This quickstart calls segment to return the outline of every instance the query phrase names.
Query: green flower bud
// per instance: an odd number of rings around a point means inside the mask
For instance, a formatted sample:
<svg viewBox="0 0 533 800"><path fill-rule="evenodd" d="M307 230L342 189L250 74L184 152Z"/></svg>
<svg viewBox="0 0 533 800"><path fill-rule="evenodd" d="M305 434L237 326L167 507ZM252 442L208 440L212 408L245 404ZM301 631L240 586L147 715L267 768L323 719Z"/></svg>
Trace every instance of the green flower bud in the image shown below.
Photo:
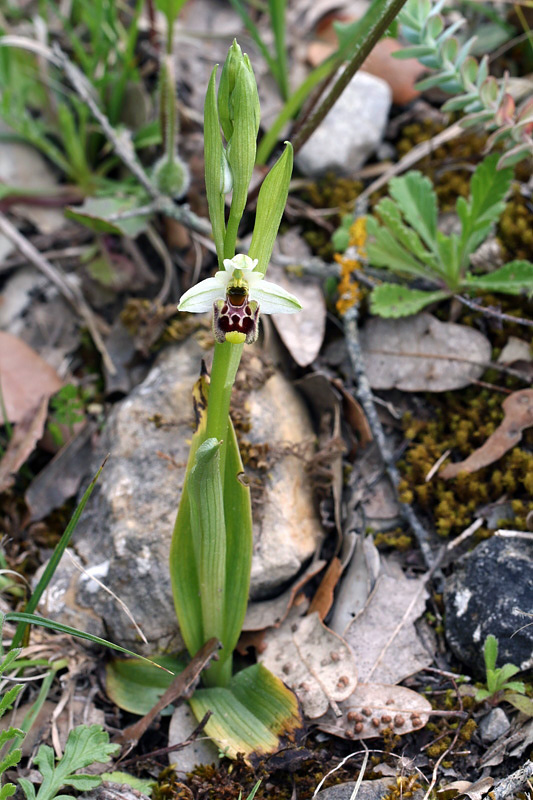
<svg viewBox="0 0 533 800"><path fill-rule="evenodd" d="M177 154L174 154L173 160L169 160L166 155L159 160L154 167L153 178L155 184L160 193L171 198L179 199L185 195L190 185L190 174L187 166Z"/></svg>
<svg viewBox="0 0 533 800"><path fill-rule="evenodd" d="M230 141L233 131L233 119L232 96L235 86L236 73L243 57L241 49L236 40L234 40L229 50L222 70L218 93L218 108L221 126L227 142Z"/></svg>

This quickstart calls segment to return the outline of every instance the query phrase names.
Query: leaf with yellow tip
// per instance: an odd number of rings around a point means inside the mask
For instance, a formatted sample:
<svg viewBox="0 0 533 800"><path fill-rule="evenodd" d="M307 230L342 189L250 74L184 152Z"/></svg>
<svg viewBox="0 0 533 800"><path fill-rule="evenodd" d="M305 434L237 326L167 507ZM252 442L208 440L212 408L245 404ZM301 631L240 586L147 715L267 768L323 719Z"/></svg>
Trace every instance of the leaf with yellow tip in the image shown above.
<svg viewBox="0 0 533 800"><path fill-rule="evenodd" d="M226 687L213 687L197 690L189 702L197 719L201 720L208 711L213 712L205 727L205 732L229 758L235 758L239 753L244 755L245 760L249 763L253 754L266 755L274 753L281 747L284 740L295 741L299 732L303 732L303 723L296 696L284 683L261 664L257 664L236 674Z"/></svg>

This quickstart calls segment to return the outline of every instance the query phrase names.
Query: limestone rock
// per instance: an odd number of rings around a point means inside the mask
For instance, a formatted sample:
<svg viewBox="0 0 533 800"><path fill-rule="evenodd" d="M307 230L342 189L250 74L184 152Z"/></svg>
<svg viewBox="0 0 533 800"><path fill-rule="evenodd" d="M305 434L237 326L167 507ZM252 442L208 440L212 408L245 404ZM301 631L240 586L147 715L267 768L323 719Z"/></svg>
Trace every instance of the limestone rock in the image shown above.
<svg viewBox="0 0 533 800"><path fill-rule="evenodd" d="M505 734L510 729L510 722L503 709L498 707L493 709L481 720L480 726L480 731L481 737L484 743L491 743L495 741Z"/></svg>
<svg viewBox="0 0 533 800"><path fill-rule="evenodd" d="M398 785L395 777L386 777L385 778L370 780L363 780L360 785L357 794L357 800L382 800L391 794L391 790ZM355 780L331 786L321 791L316 795L317 799L324 800L350 800L353 796L356 785ZM419 800L423 797L424 793L422 789L418 789L412 794L413 800Z"/></svg>
<svg viewBox="0 0 533 800"><path fill-rule="evenodd" d="M331 171L338 175L349 176L359 169L381 144L391 104L391 89L385 81L367 73L358 71L320 125L301 149L296 159L297 166L306 176L319 177Z"/></svg>
<svg viewBox="0 0 533 800"><path fill-rule="evenodd" d="M493 634L498 640L499 648L497 666L501 667L506 662L516 664L522 671L533 667L533 626L527 626L529 619L527 615L531 610L531 577L533 573L533 542L523 539L494 536L478 546L458 564L446 587L444 596L446 612L445 616L446 636L449 644L457 657L483 677L485 673L483 653L484 641L488 634Z"/></svg>
<svg viewBox="0 0 533 800"><path fill-rule="evenodd" d="M87 485L108 452L110 456L76 530L72 545L85 568L125 602L150 644L142 647L132 622L109 594L87 576L79 573L71 562L64 558L41 604L41 610L55 619L84 629L140 652L180 649L181 642L174 611L168 568L170 540L182 486L193 426L192 387L200 368L201 359L209 356L193 338L163 352L144 382L112 410L83 487ZM262 511L254 528L255 546L252 569L252 597L270 595L297 573L304 561L312 556L323 532L314 512L310 485L302 460L284 453L263 478ZM251 430L247 435L251 442L269 442L271 447L297 444L314 436L305 406L290 384L276 373L265 384L248 396Z"/></svg>

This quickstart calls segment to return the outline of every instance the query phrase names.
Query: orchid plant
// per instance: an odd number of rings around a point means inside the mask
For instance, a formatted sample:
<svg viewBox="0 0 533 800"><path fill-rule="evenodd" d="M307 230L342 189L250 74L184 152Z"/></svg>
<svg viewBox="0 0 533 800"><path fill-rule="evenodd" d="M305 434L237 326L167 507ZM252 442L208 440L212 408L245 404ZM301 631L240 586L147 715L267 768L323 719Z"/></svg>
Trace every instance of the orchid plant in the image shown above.
<svg viewBox="0 0 533 800"><path fill-rule="evenodd" d="M204 729L228 756L276 750L282 735L290 735L301 726L297 700L293 693L260 663L232 675L232 654L240 634L248 601L252 551L252 518L249 486L242 479L243 467L229 414L230 398L243 348L257 339L260 313L295 313L302 307L296 297L264 278L287 198L292 169L292 149L289 143L265 179L259 193L254 229L248 255L235 253L238 228L243 214L256 155L256 141L259 125L259 102L255 80L249 59L234 41L224 65L217 94L214 68L208 88L204 112L205 172L208 204L220 270L183 294L178 307L180 311L196 313L212 312L215 345L210 380L201 377L195 388L194 398L198 424L191 443L190 455L171 546L170 569L176 611L183 639L192 657L211 636L221 640L221 655L202 675L204 687L196 691L190 701L193 712L200 721L208 710L212 714ZM225 195L233 191L227 221L225 215Z"/></svg>

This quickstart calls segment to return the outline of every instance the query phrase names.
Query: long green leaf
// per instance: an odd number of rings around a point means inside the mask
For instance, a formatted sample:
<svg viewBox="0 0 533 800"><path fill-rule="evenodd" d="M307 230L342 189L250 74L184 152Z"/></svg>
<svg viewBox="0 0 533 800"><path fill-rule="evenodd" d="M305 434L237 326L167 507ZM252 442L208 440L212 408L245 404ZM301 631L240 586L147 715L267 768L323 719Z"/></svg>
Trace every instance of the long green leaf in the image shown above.
<svg viewBox="0 0 533 800"><path fill-rule="evenodd" d="M531 296L533 292L533 263L523 260L516 260L505 265L491 273L484 275L474 275L467 273L461 285L479 291L493 291L513 295L522 295Z"/></svg>
<svg viewBox="0 0 533 800"><path fill-rule="evenodd" d="M289 86L288 79L289 71L288 67L285 36L286 32L286 0L269 0L269 10L272 30L274 35L277 68L278 72L277 81L284 101L289 97Z"/></svg>
<svg viewBox="0 0 533 800"><path fill-rule="evenodd" d="M286 205L293 166L293 148L288 142L283 153L266 176L261 187L258 198L255 223L248 255L253 259L259 259L257 270L265 274L268 267L281 220Z"/></svg>
<svg viewBox="0 0 533 800"><path fill-rule="evenodd" d="M157 666L152 660L104 639L84 631L79 630L70 626L32 614L20 612L8 612L4 617L8 621L22 622L28 624L33 624L53 630L59 633L65 633L115 650L143 660L147 663ZM163 666L159 669L165 669Z"/></svg>
<svg viewBox="0 0 533 800"><path fill-rule="evenodd" d="M370 307L371 313L385 318L397 318L412 315L417 313L430 304L445 299L449 294L444 291L429 292L411 289L402 285L385 283L374 288L370 297Z"/></svg>
<svg viewBox="0 0 533 800"><path fill-rule="evenodd" d="M212 714L205 727L205 731L216 743L224 753L233 758L242 753L247 761L252 754L267 755L277 751L284 736L292 736L302 727L297 698L284 684L261 664L257 664L236 674L227 688L215 687L197 690L189 702L198 721L210 710Z"/></svg>
<svg viewBox="0 0 533 800"><path fill-rule="evenodd" d="M417 171L411 171L404 176L392 178L389 184L389 190L390 194L400 207L406 220L419 235L430 250L435 252L435 246L437 227L437 199L431 181L421 173Z"/></svg>
<svg viewBox="0 0 533 800"><path fill-rule="evenodd" d="M206 640L203 631L202 612L197 571L194 567L196 558L191 528L188 476L195 462L196 451L205 438L207 415L207 385L204 377L198 380L193 390L193 399L197 422L197 426L192 438L186 473L171 541L169 567L175 608L182 637L191 656L199 650Z"/></svg>
<svg viewBox="0 0 533 800"><path fill-rule="evenodd" d="M202 615L203 636L207 639L216 636L223 644L223 656L228 654L227 645L223 635L226 601L226 534L224 508L223 483L221 472L220 455L221 442L211 436L205 440L196 451L195 462L188 476L188 486L192 536L195 549L195 564L198 577Z"/></svg>
<svg viewBox="0 0 533 800"><path fill-rule="evenodd" d="M26 612L29 616L35 611L42 596L49 584L55 572L63 554L69 543L85 507L95 487L99 477L105 464L105 460L89 485L75 511L58 543L57 544L49 561L45 568L41 577L26 606ZM19 624L17 628L11 644L11 649L18 647L22 642L26 628L26 624Z"/></svg>
<svg viewBox="0 0 533 800"><path fill-rule="evenodd" d="M234 428L230 418L228 429L224 483L224 510L226 526L226 600L224 634L224 644L229 652L233 651L241 633L248 602L253 546L253 532L250 488L243 479L244 469Z"/></svg>

